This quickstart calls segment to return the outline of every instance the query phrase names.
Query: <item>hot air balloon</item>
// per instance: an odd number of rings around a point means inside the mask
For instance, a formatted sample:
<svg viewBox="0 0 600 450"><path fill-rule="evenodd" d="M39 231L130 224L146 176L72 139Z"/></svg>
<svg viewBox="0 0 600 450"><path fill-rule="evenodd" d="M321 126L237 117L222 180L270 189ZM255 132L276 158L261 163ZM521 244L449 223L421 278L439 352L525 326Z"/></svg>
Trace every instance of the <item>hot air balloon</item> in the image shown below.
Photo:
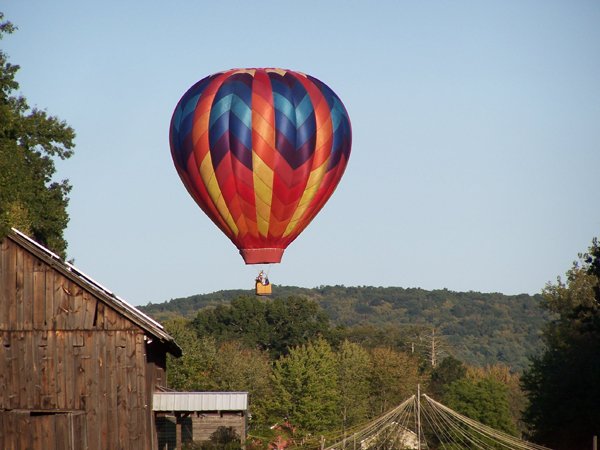
<svg viewBox="0 0 600 450"><path fill-rule="evenodd" d="M197 82L182 97L175 108L170 127L170 144L173 161L180 177L189 193L204 212L238 248L246 264L280 263L285 248L303 231L332 195L345 170L351 150L351 126L347 112L338 96L326 85L314 77L295 71L272 68L233 69L211 75Z"/></svg>

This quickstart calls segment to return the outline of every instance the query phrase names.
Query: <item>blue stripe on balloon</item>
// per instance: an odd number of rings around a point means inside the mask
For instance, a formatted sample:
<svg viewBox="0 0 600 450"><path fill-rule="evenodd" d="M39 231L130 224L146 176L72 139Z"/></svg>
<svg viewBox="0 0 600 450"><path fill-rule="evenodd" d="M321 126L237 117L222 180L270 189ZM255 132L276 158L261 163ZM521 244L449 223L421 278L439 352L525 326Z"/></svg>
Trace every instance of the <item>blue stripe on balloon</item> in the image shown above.
<svg viewBox="0 0 600 450"><path fill-rule="evenodd" d="M213 167L216 170L230 149L229 134L224 132L218 139L211 140L210 144L210 148L211 160Z"/></svg>
<svg viewBox="0 0 600 450"><path fill-rule="evenodd" d="M214 102L210 111L210 115L209 128L212 128L215 122L219 120L224 114L229 112L233 98L233 94L229 94L222 97L218 99L216 97Z"/></svg>
<svg viewBox="0 0 600 450"><path fill-rule="evenodd" d="M296 129L295 125L287 116L276 110L275 111L275 117L276 131L285 137L288 142L293 146L295 146L296 138Z"/></svg>
<svg viewBox="0 0 600 450"><path fill-rule="evenodd" d="M229 136L229 140L230 150L234 157L238 160L245 166L249 169L252 169L252 154L251 150L246 147L232 132Z"/></svg>
<svg viewBox="0 0 600 450"><path fill-rule="evenodd" d="M190 138L193 125L194 113L200 98L206 88L214 78L214 74L201 80L192 86L179 101L172 121L172 134L174 142L173 153L180 168L185 166L193 149Z"/></svg>
<svg viewBox="0 0 600 450"><path fill-rule="evenodd" d="M276 131L275 141L276 147L279 153L289 162L292 158L295 151L295 147L278 128Z"/></svg>
<svg viewBox="0 0 600 450"><path fill-rule="evenodd" d="M246 78L240 78L240 75L246 75L244 74L238 74L232 76L225 81L221 86L218 91L216 95L216 100L222 97L224 97L230 94L234 94L240 97L246 104L250 105L251 103L252 93L251 86L247 83Z"/></svg>
<svg viewBox="0 0 600 450"><path fill-rule="evenodd" d="M301 126L308 118L312 114L314 110L312 103L308 94L306 94L295 108L296 122L297 126Z"/></svg>
<svg viewBox="0 0 600 450"><path fill-rule="evenodd" d="M194 95L188 99L187 99L185 104L181 112L181 113L184 118L188 118L189 115L193 115L197 105L199 97L200 97L201 93L196 93L198 94Z"/></svg>
<svg viewBox="0 0 600 450"><path fill-rule="evenodd" d="M337 131L339 127L343 117L343 113L339 108L339 103L334 97L333 102L334 104L330 111L331 115L332 124L334 132L336 132Z"/></svg>
<svg viewBox="0 0 600 450"><path fill-rule="evenodd" d="M212 150L214 144L228 131L229 127L229 114L224 113L215 120L213 124L209 129L209 145Z"/></svg>
<svg viewBox="0 0 600 450"><path fill-rule="evenodd" d="M243 99L236 95L234 95L231 105L231 111L247 128L252 129L252 111L250 107Z"/></svg>
<svg viewBox="0 0 600 450"><path fill-rule="evenodd" d="M198 94L188 99L186 103L181 105L179 110L180 114L178 116L178 123L174 126L181 131L178 132L183 136L187 136L192 130L193 126L194 112L196 108L198 100L201 94Z"/></svg>
<svg viewBox="0 0 600 450"><path fill-rule="evenodd" d="M233 114L229 114L229 133L235 137L239 144L236 148L231 149L234 154L238 159L242 160L247 157L242 153L246 152L251 153L250 149L252 148L252 131L241 121Z"/></svg>
<svg viewBox="0 0 600 450"><path fill-rule="evenodd" d="M285 97L280 93L274 92L273 97L275 110L286 117L290 121L295 128L296 125L296 117L293 104L289 99Z"/></svg>
<svg viewBox="0 0 600 450"><path fill-rule="evenodd" d="M296 148L298 149L305 145L310 140L315 138L316 126L316 121L314 116L315 115L311 113L306 119L301 126L297 128L296 139Z"/></svg>

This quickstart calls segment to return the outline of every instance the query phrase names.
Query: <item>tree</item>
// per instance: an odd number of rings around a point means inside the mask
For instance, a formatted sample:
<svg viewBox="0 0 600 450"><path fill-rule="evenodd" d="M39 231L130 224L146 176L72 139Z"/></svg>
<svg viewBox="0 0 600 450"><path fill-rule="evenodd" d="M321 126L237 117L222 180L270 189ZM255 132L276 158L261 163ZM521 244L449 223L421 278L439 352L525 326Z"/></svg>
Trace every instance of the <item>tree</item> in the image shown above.
<svg viewBox="0 0 600 450"><path fill-rule="evenodd" d="M442 360L440 364L432 370L429 388L431 394L440 399L442 398L448 386L455 381L463 378L466 376L467 370L464 364L459 360L451 356L448 356Z"/></svg>
<svg viewBox="0 0 600 450"><path fill-rule="evenodd" d="M237 340L243 343L247 348L258 348L268 351L274 360L281 355L287 354L289 348L307 343L316 337L329 335L329 320L319 305L308 299L299 297L277 298L271 301L266 301L253 297L241 297L232 301L230 305L220 305L213 309L207 309L201 310L193 321L193 325L199 336L209 335L213 336L220 342L231 340Z"/></svg>
<svg viewBox="0 0 600 450"><path fill-rule="evenodd" d="M330 331L329 319L326 314L316 302L302 297L289 297L285 299L275 299L267 306L267 322L269 326L271 339L269 349L274 358L286 354L290 348L304 344L321 337L327 338Z"/></svg>
<svg viewBox="0 0 600 450"><path fill-rule="evenodd" d="M69 219L67 211L68 197L71 187L68 180L52 181L56 170L53 158L65 159L71 157L73 152L75 133L65 122L38 109L29 107L25 98L14 93L19 89L19 84L14 78L20 66L9 63L6 54L0 50L0 237L6 235L11 227L15 227L28 234L41 243L64 257L67 245L63 235ZM16 28L9 22L4 20L4 14L0 12L0 39L14 32Z"/></svg>
<svg viewBox="0 0 600 450"><path fill-rule="evenodd" d="M358 344L345 340L340 346L338 353L338 386L340 397L340 406L342 421L342 425L344 429L361 422L368 416L370 359L368 352Z"/></svg>
<svg viewBox="0 0 600 450"><path fill-rule="evenodd" d="M269 327L266 321L266 315L267 303L255 297L246 296L235 299L228 305L220 305L213 309L204 309L198 312L197 316L193 321L193 326L199 336L211 335L219 342L231 340L238 340L248 347L253 348L257 347L267 350L270 344Z"/></svg>
<svg viewBox="0 0 600 450"><path fill-rule="evenodd" d="M300 433L315 433L333 429L339 426L339 393L337 383L337 367L336 358L330 346L323 338L291 349L288 354L275 362L273 377L277 399L279 403L279 415L286 418L295 426L300 427Z"/></svg>
<svg viewBox="0 0 600 450"><path fill-rule="evenodd" d="M467 369L467 377L472 380L477 380L489 378L498 382L506 387L508 404L512 420L521 435L526 431L526 426L522 420L522 415L528 403L524 392L521 387L520 374L512 371L509 367L501 364L496 364L483 367L476 367L472 366Z"/></svg>
<svg viewBox="0 0 600 450"><path fill-rule="evenodd" d="M164 323L166 329L182 349L183 353L180 358L176 358L171 355L167 355L167 383L170 388L182 391L198 391L215 389L217 386L213 379L212 373L214 368L217 350L214 339L210 337L198 338L186 319L174 319Z"/></svg>
<svg viewBox="0 0 600 450"><path fill-rule="evenodd" d="M600 348L600 246L595 238L587 253L581 255L568 272L565 283L559 277L555 284L548 284L543 291L543 306L555 316L542 333L547 348L542 354L533 358L531 365L521 379L530 403L523 417L531 428L531 438L557 449L585 448L590 446L594 435L600 435Z"/></svg>
<svg viewBox="0 0 600 450"><path fill-rule="evenodd" d="M462 378L450 384L447 388L444 397L444 404L458 412L472 419L498 430L514 435L517 433L516 428L511 416L509 406L506 386L491 378L486 378L478 380L473 380L466 378Z"/></svg>
<svg viewBox="0 0 600 450"><path fill-rule="evenodd" d="M272 377L272 367L267 353L258 349L247 349L238 341L229 341L221 344L216 355L212 373L212 377L218 389L225 391L248 391L250 399L251 425L253 429L269 426L269 414L272 409L273 398Z"/></svg>
<svg viewBox="0 0 600 450"><path fill-rule="evenodd" d="M369 379L371 388L371 406L373 415L380 415L392 407L398 405L416 392L419 381L419 361L416 356L386 348L376 348L371 351L371 367Z"/></svg>

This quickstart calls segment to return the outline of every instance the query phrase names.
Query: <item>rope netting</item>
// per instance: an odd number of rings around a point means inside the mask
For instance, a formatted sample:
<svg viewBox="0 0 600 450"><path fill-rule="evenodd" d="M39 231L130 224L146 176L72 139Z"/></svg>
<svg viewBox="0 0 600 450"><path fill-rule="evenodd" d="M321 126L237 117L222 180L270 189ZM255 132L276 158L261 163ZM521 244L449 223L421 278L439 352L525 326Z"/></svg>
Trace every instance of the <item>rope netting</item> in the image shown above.
<svg viewBox="0 0 600 450"><path fill-rule="evenodd" d="M347 430L341 434L322 437L321 448L327 450L380 450L403 449L440 449L447 450L470 449L526 450L550 450L545 447L522 440L509 434L484 425L453 410L425 395L421 395L425 401L419 402L417 397L413 395L395 408L366 424Z"/></svg>
<svg viewBox="0 0 600 450"><path fill-rule="evenodd" d="M415 425L415 400L416 396L413 395L398 406L365 425L346 430L343 437L327 447L326 450L337 450L344 449L348 450L384 448L406 448L404 441L417 435L409 429Z"/></svg>
<svg viewBox="0 0 600 450"><path fill-rule="evenodd" d="M522 440L505 432L499 431L482 424L459 413L436 401L424 394L425 403L428 407L421 408L423 418L434 431L442 449L454 449L458 448L477 449L501 449L548 450L548 448Z"/></svg>

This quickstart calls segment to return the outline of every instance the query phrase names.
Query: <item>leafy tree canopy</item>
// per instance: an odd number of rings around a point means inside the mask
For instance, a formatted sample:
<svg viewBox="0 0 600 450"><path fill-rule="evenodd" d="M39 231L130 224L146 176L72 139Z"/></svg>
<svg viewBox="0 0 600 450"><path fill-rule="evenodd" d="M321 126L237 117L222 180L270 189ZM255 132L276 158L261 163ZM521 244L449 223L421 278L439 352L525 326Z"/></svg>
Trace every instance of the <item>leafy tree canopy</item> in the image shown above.
<svg viewBox="0 0 600 450"><path fill-rule="evenodd" d="M198 338L188 322L182 319L174 319L165 323L166 330L172 335L184 353L180 358L176 358L171 355L167 355L167 383L170 388L185 391L199 391L217 389L217 384L212 374L217 358L217 349L214 338L210 337Z"/></svg>
<svg viewBox="0 0 600 450"><path fill-rule="evenodd" d="M339 398L336 356L331 347L324 339L317 339L307 344L292 348L289 353L275 362L273 373L276 394L278 398L281 417L287 417L292 424L300 426L302 430L314 433L334 429L339 425L340 421L338 405Z"/></svg>
<svg viewBox="0 0 600 450"><path fill-rule="evenodd" d="M418 353L427 360L431 360L431 329L435 326L437 339L444 345L446 352L471 365L481 365L501 363L519 372L528 366L530 356L541 349L540 330L550 315L539 304L541 296L519 295L505 295L497 293L456 292L443 289L431 291L416 288L323 286L311 289L276 285L269 301L284 300L290 297L300 297L318 303L334 327L332 344L339 345L344 339L358 343L367 348L386 347ZM192 320L201 310L226 304L242 295L249 296L251 291L232 290L175 299L165 303L148 305L140 308L160 321L178 314Z"/></svg>
<svg viewBox="0 0 600 450"><path fill-rule="evenodd" d="M369 378L371 365L370 355L361 345L344 340L341 344L338 351L338 376L339 406L342 422L343 429L362 422L368 417L370 392Z"/></svg>
<svg viewBox="0 0 600 450"><path fill-rule="evenodd" d="M438 398L443 398L445 388L452 383L465 377L467 372L465 365L460 361L452 356L448 356L442 360L442 361L431 373L431 380L429 389L432 394Z"/></svg>
<svg viewBox="0 0 600 450"><path fill-rule="evenodd" d="M258 348L268 351L273 358L287 353L289 348L307 343L314 338L327 335L330 331L329 319L316 303L305 298L295 297L290 297L286 299L262 300L254 296L248 296L235 299L228 305L220 305L213 309L201 310L193 321L193 325L199 336L210 335L221 341L234 339L242 342L250 348Z"/></svg>
<svg viewBox="0 0 600 450"><path fill-rule="evenodd" d="M548 284L543 292L544 305L556 318L548 324L543 335L547 350L532 360L531 368L523 375L523 386L531 403L525 412L525 421L531 426L533 439L557 449L585 448L590 446L594 435L600 435L600 332L600 246L595 238L587 253L581 254L568 273L564 282L559 278L555 284Z"/></svg>
<svg viewBox="0 0 600 450"><path fill-rule="evenodd" d="M508 400L508 393L506 387L499 382L491 378L485 378L477 381L463 378L452 383L446 388L444 396L444 404L458 412L468 417L491 427L497 430L503 431L513 435L517 435L517 428L511 416Z"/></svg>
<svg viewBox="0 0 600 450"><path fill-rule="evenodd" d="M54 157L65 159L73 155L75 132L65 122L38 109L29 107L25 98L17 93L19 85L15 78L20 66L9 63L7 55L0 50L0 237L5 236L11 227L16 227L64 257L67 244L63 235L69 219L67 212L68 196L71 186L67 180L53 181L55 172ZM4 20L4 14L0 12L0 39L16 30L12 23Z"/></svg>

